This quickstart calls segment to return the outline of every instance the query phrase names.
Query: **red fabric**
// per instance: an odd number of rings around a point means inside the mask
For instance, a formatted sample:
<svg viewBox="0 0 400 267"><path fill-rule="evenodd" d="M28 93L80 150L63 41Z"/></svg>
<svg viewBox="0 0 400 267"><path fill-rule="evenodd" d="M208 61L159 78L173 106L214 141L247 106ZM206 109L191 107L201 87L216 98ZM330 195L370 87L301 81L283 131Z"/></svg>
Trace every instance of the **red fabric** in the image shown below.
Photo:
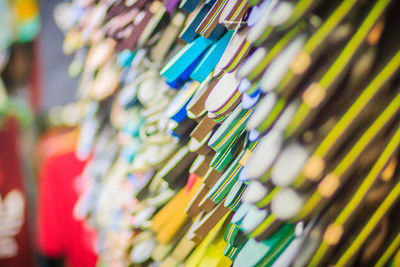
<svg viewBox="0 0 400 267"><path fill-rule="evenodd" d="M13 267L22 266L27 267L34 266L31 242L28 225L28 210L23 178L21 169L20 158L18 151L18 124L15 118L9 118L1 125L0 134L0 189L1 203L2 210L0 210L0 225L3 225L9 217L7 210L17 210L20 206L10 205L9 209L4 207L7 196L12 192L16 193L22 197L24 205L23 219L22 224L18 229L15 235L13 234L6 237L2 235L0 237L0 266L5 267ZM16 255L12 256L5 256L4 253L10 246L17 250ZM12 244L16 244L16 246L10 245Z"/></svg>
<svg viewBox="0 0 400 267"><path fill-rule="evenodd" d="M68 266L75 267L88 267L95 266L96 262L96 256L93 249L94 239L94 232L86 228L82 222L78 221L73 218L73 209L78 197L77 181L85 165L85 162L80 161L75 157L75 153L71 152L54 156L46 160L43 165L39 181L39 212L37 228L39 248L43 254L52 257L65 256Z"/></svg>

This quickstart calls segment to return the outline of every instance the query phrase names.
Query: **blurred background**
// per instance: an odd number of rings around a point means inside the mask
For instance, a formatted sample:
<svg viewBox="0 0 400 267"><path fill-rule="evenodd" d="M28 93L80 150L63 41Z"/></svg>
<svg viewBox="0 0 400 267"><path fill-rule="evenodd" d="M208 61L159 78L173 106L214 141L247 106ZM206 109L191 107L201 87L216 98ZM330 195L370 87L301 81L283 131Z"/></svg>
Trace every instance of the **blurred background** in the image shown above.
<svg viewBox="0 0 400 267"><path fill-rule="evenodd" d="M46 0L39 2L35 0L0 0L0 69L1 73L0 90L0 266L8 267L39 266L94 266L96 260L94 250L94 238L91 230L73 218L72 211L78 195L78 180L86 162L77 160L73 152L76 141L76 133L74 121L69 111L62 107L76 100L77 80L68 75L72 58L63 53L63 45L64 35L55 23L54 11L61 1L55 0ZM68 165L68 170L62 167Z"/></svg>

